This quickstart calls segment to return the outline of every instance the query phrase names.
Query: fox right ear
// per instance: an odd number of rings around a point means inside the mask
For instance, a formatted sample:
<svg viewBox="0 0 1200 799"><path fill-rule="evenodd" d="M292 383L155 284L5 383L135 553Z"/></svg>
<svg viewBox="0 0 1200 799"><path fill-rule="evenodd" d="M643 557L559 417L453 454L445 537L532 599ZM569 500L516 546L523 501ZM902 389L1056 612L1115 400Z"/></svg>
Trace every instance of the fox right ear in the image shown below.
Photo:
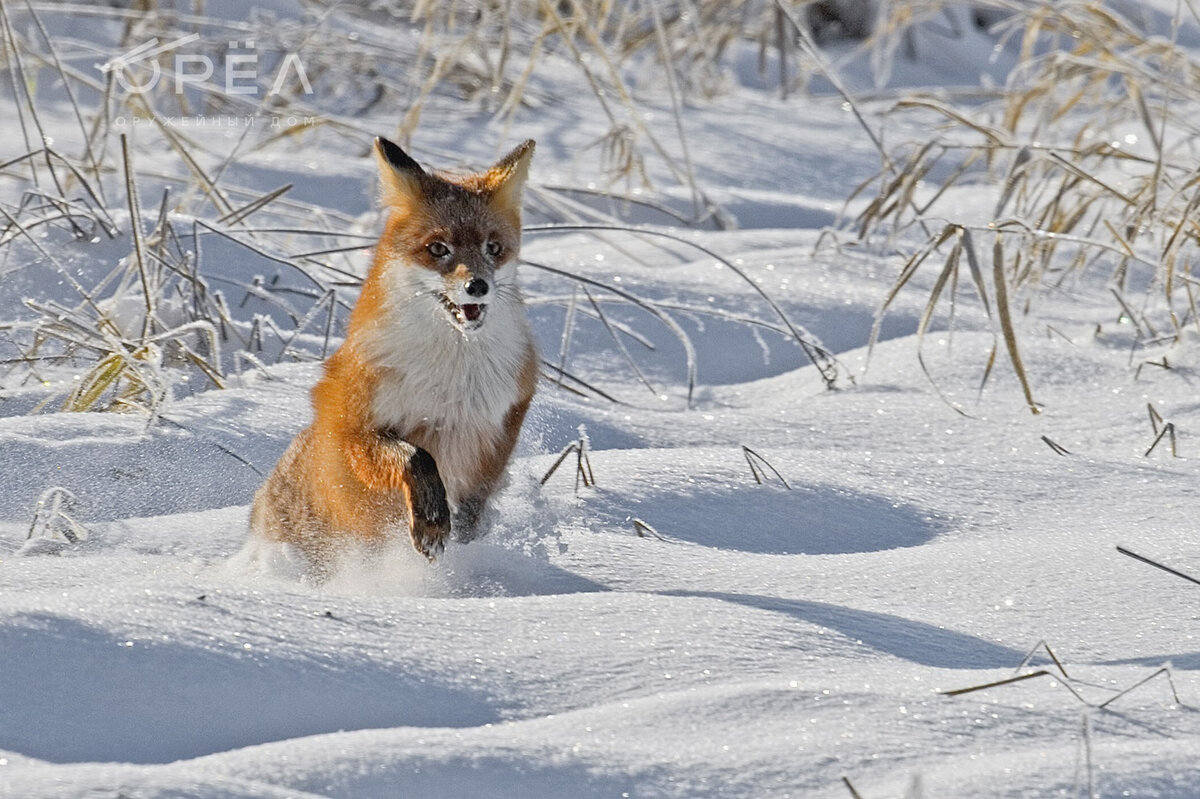
<svg viewBox="0 0 1200 799"><path fill-rule="evenodd" d="M417 162L395 143L383 137L375 137L375 151L381 178L381 202L386 207L407 208L421 197L421 180L426 174Z"/></svg>

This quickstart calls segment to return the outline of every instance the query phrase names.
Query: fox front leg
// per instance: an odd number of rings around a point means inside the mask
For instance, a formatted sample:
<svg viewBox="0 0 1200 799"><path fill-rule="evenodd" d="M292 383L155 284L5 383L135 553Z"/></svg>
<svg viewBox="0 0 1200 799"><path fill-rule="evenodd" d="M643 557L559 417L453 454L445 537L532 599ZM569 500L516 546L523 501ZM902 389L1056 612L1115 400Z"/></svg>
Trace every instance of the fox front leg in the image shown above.
<svg viewBox="0 0 1200 799"><path fill-rule="evenodd" d="M405 479L402 484L409 513L410 533L414 547L432 562L445 550L445 543L451 529L451 515L448 505L445 488L434 459L428 451L405 440L391 431L384 431L382 435L399 453L404 463Z"/></svg>
<svg viewBox="0 0 1200 799"><path fill-rule="evenodd" d="M447 501L445 488L433 457L424 449L413 447L414 451L408 461L408 471L410 478L406 493L409 507L411 539L416 549L432 561L444 551L446 541L451 529L451 516Z"/></svg>

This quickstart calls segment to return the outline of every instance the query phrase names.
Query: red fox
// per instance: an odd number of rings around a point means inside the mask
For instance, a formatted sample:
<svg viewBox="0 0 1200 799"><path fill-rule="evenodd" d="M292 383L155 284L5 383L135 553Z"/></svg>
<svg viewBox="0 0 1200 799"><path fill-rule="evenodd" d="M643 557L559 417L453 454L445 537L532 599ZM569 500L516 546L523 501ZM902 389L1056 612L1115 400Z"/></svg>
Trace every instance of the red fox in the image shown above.
<svg viewBox="0 0 1200 799"><path fill-rule="evenodd" d="M521 228L521 197L535 143L526 141L485 172L463 175L428 172L393 142L377 137L375 147L388 219L349 323L344 343L325 363L323 376L312 390L313 424L296 436L254 498L250 518L251 536L296 546L316 575L327 574L332 556L347 542L380 543L407 527L414 547L432 561L443 552L448 536L464 543L474 538L488 498L499 485L535 390L540 364L515 273Z"/></svg>

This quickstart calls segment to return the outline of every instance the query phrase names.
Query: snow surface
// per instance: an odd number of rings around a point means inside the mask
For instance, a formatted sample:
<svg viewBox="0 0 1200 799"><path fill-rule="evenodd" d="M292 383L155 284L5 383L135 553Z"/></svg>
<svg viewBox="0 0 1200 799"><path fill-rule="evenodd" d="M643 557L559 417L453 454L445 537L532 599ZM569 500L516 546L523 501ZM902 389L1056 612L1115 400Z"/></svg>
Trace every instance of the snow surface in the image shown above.
<svg viewBox="0 0 1200 799"><path fill-rule="evenodd" d="M738 230L682 233L744 269L833 352L855 381L831 392L793 343L730 321L679 314L697 353L698 386L689 409L679 344L642 314L620 317L660 346L648 367L652 395L617 358L596 354L606 331L581 325L577 356L624 404L581 398L543 383L485 539L451 549L432 567L403 544L373 560L352 559L329 585L309 586L272 554L244 550L248 499L292 435L307 423L315 363L247 370L234 386L174 400L160 425L132 415L27 413L44 392L8 387L0 431L0 796L9 797L849 797L919 797L1087 796L1200 797L1200 588L1118 554L1117 545L1200 574L1197 349L1193 340L1171 350L1172 370L1131 366L1132 333L1111 316L1104 286L1082 283L1038 296L1036 312L1022 319L1027 364L1043 414L1029 414L1015 381L1001 368L979 395L980 370L993 341L982 315L962 307L953 338L942 320L923 345L937 389L916 361L914 329L925 298L918 285L898 298L868 365L865 349L871 322L902 261L891 251L834 247L820 235L878 160L850 112L831 99L781 99L751 85L683 114L700 182L739 220ZM663 303L745 309L763 305L743 280L698 251L648 267L626 256L646 243L629 235L613 247L589 235L529 234L527 258L619 285ZM605 130L596 107L562 105L519 117L519 136L540 139L534 183L589 179L588 162L572 155ZM284 176L313 197L347 184L342 212L364 214L372 177L368 159L317 149L244 179L266 191ZM38 495L56 484L73 491L88 540L47 552L24 542ZM562 308L540 301L572 292L555 275L525 268L532 315L548 359L559 352ZM473 129L429 129L425 144L486 159L501 127L472 116ZM540 486L539 480L584 426L597 485L576 489L571 460ZM1037 647L1031 669L1057 673L1044 641L1075 681L1047 675L952 697L944 692L1008 679ZM1155 448L1147 404L1177 428L1179 458ZM754 481L742 446L761 454L785 480ZM114 257L102 244L72 261ZM657 122L668 136L674 124L664 104ZM1102 710L1096 705L1158 673Z"/></svg>

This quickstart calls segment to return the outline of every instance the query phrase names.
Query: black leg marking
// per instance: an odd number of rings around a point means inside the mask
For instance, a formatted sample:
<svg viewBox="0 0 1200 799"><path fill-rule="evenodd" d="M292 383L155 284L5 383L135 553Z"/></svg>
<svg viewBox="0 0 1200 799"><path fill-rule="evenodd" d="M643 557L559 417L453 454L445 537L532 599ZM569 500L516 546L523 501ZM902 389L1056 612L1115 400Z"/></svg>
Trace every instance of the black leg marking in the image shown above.
<svg viewBox="0 0 1200 799"><path fill-rule="evenodd" d="M378 431L380 437L399 449L405 457L405 468L408 477L411 518L410 531L414 547L432 561L443 551L451 529L451 516L444 487L435 460L429 452L405 440L396 428L383 428Z"/></svg>
<svg viewBox="0 0 1200 799"><path fill-rule="evenodd" d="M452 536L455 541L461 543L467 543L476 539L481 534L480 523L486 504L486 495L474 495L463 500L453 515L452 524Z"/></svg>
<svg viewBox="0 0 1200 799"><path fill-rule="evenodd" d="M439 525L449 523L450 515L445 489L433 457L424 449L414 447L414 451L408 460L407 467L413 486L412 491L413 513L429 523Z"/></svg>

